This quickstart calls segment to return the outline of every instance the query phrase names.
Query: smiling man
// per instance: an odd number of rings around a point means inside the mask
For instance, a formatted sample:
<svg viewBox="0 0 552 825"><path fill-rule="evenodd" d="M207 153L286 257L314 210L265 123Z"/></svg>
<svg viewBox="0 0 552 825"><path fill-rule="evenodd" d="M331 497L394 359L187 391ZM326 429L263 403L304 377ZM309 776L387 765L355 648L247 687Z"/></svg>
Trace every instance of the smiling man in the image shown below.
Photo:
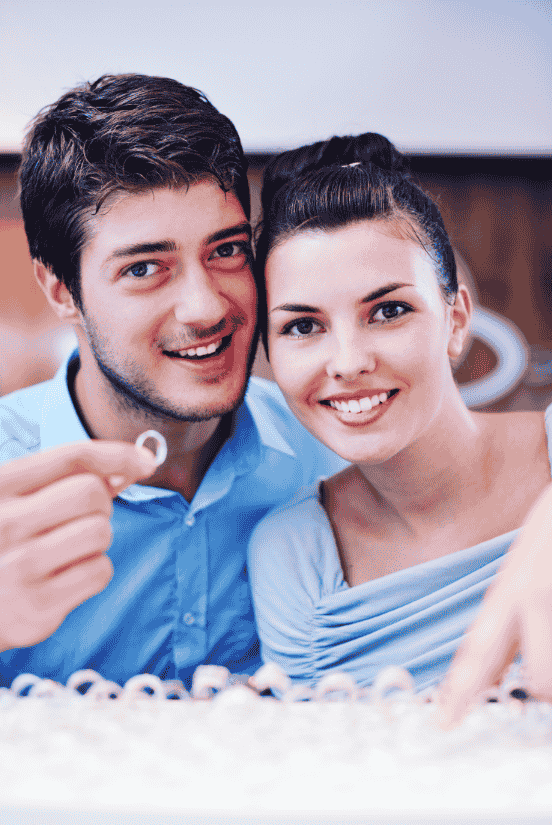
<svg viewBox="0 0 552 825"><path fill-rule="evenodd" d="M92 667L119 684L140 671L188 682L197 664L221 664L236 672L251 673L260 663L245 561L246 545L253 527L268 510L317 477L335 472L344 463L312 438L291 416L276 387L268 382L248 378L256 343L256 288L251 269L249 195L243 151L235 128L201 94L170 79L133 75L107 76L71 91L37 117L28 137L21 168L21 203L36 276L57 316L74 324L79 347L52 381L11 394L0 405L1 462L88 439L133 442L142 431L156 428L168 441L168 459L145 483L130 485L115 498L111 520L113 539L109 552L114 574L108 586L95 595L73 596L77 606L54 633L48 624L22 647L0 654L0 675L5 685L23 670L63 681L76 669ZM50 518L62 525L70 520L66 495L49 500Z"/></svg>

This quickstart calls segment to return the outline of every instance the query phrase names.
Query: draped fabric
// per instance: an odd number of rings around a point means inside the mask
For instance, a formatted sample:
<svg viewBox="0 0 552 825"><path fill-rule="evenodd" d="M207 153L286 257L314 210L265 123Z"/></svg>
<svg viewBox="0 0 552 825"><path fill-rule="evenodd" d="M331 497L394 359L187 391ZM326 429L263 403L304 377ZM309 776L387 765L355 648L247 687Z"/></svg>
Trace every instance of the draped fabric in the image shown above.
<svg viewBox="0 0 552 825"><path fill-rule="evenodd" d="M312 685L328 672L346 670L363 686L369 685L382 667L392 663L408 668L420 690L437 683L445 673L464 633L473 621L487 588L498 571L504 555L517 535L516 530L463 550L351 587L345 581L330 523L321 506L318 482L299 492L287 505L278 507L258 525L251 538L249 564L263 660L276 662L293 678ZM546 427L550 449L550 429L552 410L550 406L546 413Z"/></svg>

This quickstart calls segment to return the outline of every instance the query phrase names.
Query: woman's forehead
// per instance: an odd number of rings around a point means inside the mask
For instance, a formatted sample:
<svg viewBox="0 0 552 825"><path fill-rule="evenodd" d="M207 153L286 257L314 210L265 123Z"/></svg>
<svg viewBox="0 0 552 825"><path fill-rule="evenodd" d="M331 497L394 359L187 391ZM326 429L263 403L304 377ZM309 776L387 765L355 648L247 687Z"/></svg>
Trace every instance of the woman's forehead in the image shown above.
<svg viewBox="0 0 552 825"><path fill-rule="evenodd" d="M274 248L267 261L266 273L269 298L275 300L283 292L293 294L303 299L305 295L330 295L350 291L369 292L384 286L390 282L404 282L431 292L439 292L434 263L420 243L410 237L396 233L387 222L361 221L331 230L307 229L293 235Z"/></svg>

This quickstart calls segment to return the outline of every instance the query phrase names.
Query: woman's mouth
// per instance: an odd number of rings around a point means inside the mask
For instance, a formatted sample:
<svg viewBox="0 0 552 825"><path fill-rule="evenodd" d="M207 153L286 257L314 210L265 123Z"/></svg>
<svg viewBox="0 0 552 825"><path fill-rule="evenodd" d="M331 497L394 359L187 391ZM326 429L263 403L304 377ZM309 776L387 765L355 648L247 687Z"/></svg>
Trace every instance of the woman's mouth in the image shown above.
<svg viewBox="0 0 552 825"><path fill-rule="evenodd" d="M319 402L325 406L330 407L340 413L356 415L360 417L362 413L366 414L383 406L400 391L396 388L391 390L361 395L355 398L330 398Z"/></svg>

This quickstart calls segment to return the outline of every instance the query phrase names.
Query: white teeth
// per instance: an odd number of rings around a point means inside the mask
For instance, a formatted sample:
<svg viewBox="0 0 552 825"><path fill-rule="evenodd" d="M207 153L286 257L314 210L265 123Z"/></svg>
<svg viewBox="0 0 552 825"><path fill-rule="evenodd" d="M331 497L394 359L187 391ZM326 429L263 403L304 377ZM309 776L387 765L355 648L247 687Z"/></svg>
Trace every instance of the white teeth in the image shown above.
<svg viewBox="0 0 552 825"><path fill-rule="evenodd" d="M192 348L180 351L180 354L188 357L199 356L199 357L212 354L216 352L222 345L222 339L212 343L207 346L201 346L196 348Z"/></svg>
<svg viewBox="0 0 552 825"><path fill-rule="evenodd" d="M381 394L375 395L371 398L367 397L345 401L330 400L329 403L332 408L345 413L357 413L369 411L379 404L388 400L390 393L382 392Z"/></svg>

